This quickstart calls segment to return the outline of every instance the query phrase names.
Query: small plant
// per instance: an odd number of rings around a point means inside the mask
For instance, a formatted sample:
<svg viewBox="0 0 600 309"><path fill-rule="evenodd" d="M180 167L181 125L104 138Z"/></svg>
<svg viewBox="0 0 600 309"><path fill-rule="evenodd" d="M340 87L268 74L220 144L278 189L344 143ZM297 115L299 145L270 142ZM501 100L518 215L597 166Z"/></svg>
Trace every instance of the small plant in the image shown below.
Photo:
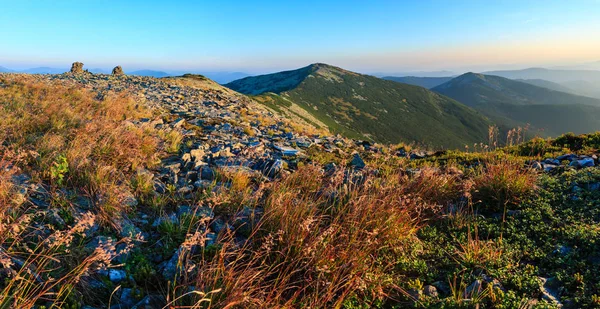
<svg viewBox="0 0 600 309"><path fill-rule="evenodd" d="M69 164L68 164L66 156L62 155L60 155L50 168L50 175L51 179L55 181L59 186L63 185L65 176L69 171Z"/></svg>

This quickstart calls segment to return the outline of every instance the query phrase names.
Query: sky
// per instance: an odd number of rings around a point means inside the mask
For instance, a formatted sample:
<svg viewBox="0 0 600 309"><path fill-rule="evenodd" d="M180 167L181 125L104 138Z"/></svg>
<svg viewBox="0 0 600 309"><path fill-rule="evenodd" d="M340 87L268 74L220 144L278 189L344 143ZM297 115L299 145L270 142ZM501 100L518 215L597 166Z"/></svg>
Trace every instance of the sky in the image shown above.
<svg viewBox="0 0 600 309"><path fill-rule="evenodd" d="M361 72L399 72L447 70L458 71L566 65L600 61L600 0L577 0L571 1L549 0L457 0L453 1L435 0L404 1L400 0L323 0L285 1L277 0L233 1L221 0L217 1L91 0L0 0L0 66L17 69L39 66L68 67L75 61L84 62L87 68L111 68L117 64L129 69L232 71L259 73L298 68L316 62L326 63Z"/></svg>

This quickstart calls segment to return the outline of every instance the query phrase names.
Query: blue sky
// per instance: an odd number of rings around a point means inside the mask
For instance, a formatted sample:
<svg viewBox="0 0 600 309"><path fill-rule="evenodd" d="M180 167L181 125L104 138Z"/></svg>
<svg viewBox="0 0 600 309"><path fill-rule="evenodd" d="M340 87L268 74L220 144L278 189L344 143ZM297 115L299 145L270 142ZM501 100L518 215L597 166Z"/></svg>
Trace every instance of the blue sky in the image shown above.
<svg viewBox="0 0 600 309"><path fill-rule="evenodd" d="M488 69L510 67L580 63L600 60L600 0L563 1L553 0L489 1L483 0L461 1L422 0L418 1L365 1L341 0L319 1L172 1L28 0L20 1L0 0L0 66L19 68L38 66L67 67L73 61L82 61L89 67L108 68L118 64L128 68L145 68L169 70L198 70L262 72L300 67L315 62L324 62L363 72L384 72L473 68Z"/></svg>

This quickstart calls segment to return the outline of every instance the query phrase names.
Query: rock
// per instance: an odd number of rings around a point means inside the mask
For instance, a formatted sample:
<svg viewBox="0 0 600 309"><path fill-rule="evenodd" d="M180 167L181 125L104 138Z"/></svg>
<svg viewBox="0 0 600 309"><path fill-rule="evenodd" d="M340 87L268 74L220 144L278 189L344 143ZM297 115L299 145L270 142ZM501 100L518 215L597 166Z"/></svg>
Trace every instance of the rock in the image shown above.
<svg viewBox="0 0 600 309"><path fill-rule="evenodd" d="M298 150L293 148L277 145L272 146L282 154L280 155L287 156L295 156L298 154Z"/></svg>
<svg viewBox="0 0 600 309"><path fill-rule="evenodd" d="M189 206L179 206L177 210L177 217L181 220L183 216L193 216L197 218L203 219L206 218L211 219L214 217L214 213L212 209L212 208L204 206L193 209Z"/></svg>
<svg viewBox="0 0 600 309"><path fill-rule="evenodd" d="M109 269L106 275L107 275L110 281L114 283L118 283L126 279L127 275L125 271L121 270L111 269Z"/></svg>
<svg viewBox="0 0 600 309"><path fill-rule="evenodd" d="M177 274L178 270L179 259L180 253L180 249L178 249L168 261L164 262L159 265L159 269L161 269L162 274L165 279L171 281L174 279Z"/></svg>
<svg viewBox="0 0 600 309"><path fill-rule="evenodd" d="M426 285L425 287L424 285L423 291L424 295L434 298L437 298L438 296L438 292L436 287L432 285Z"/></svg>
<svg viewBox="0 0 600 309"><path fill-rule="evenodd" d="M421 159L426 158L426 154L422 152L414 152L416 153L411 153L410 155L410 159L413 160Z"/></svg>
<svg viewBox="0 0 600 309"><path fill-rule="evenodd" d="M284 168L284 161L280 159L277 159L273 160L269 160L260 164L259 164L258 168L265 176L273 178L279 176L283 170Z"/></svg>
<svg viewBox="0 0 600 309"><path fill-rule="evenodd" d="M530 162L529 166L533 169L540 170L544 169L544 166L538 161L534 161Z"/></svg>
<svg viewBox="0 0 600 309"><path fill-rule="evenodd" d="M576 160L572 160L569 165L570 166L578 168L593 167L595 166L594 160L591 158L582 158L584 159Z"/></svg>
<svg viewBox="0 0 600 309"><path fill-rule="evenodd" d="M353 158L350 164L351 164L351 166L357 169L361 169L365 167L366 165L362 158L361 158L359 154L354 154Z"/></svg>
<svg viewBox="0 0 600 309"><path fill-rule="evenodd" d="M555 305L561 309L563 305L560 301L559 291L554 287L556 279L552 278L549 279L541 277L537 277L541 282L540 286L540 290L542 294L542 299L543 299Z"/></svg>
<svg viewBox="0 0 600 309"><path fill-rule="evenodd" d="M157 295L149 295L145 297L139 302L130 309L162 309L166 304L166 300L163 296Z"/></svg>
<svg viewBox="0 0 600 309"><path fill-rule="evenodd" d="M483 280L486 285L486 286L491 285L492 285L492 288L500 290L503 292L506 292L506 290L503 286L498 279L492 278L484 274L482 277Z"/></svg>
<svg viewBox="0 0 600 309"><path fill-rule="evenodd" d="M112 71L112 75L118 75L116 76L124 75L124 74L123 70L121 66L116 66Z"/></svg>
<svg viewBox="0 0 600 309"><path fill-rule="evenodd" d="M121 290L121 294L119 298L120 305L124 306L128 308L132 307L136 302L134 298L133 291L133 289L129 288L124 288Z"/></svg>
<svg viewBox="0 0 600 309"><path fill-rule="evenodd" d="M171 214L165 217L159 217L153 222L152 227L157 227L163 224L178 224L179 221L177 215L176 217L175 213L171 213Z"/></svg>
<svg viewBox="0 0 600 309"><path fill-rule="evenodd" d="M578 160L580 167L593 167L595 166L594 159L592 158L583 158L585 159Z"/></svg>
<svg viewBox="0 0 600 309"><path fill-rule="evenodd" d="M190 153L191 157L195 160L198 161L202 160L205 154L204 150L200 149L194 149L190 151Z"/></svg>
<svg viewBox="0 0 600 309"><path fill-rule="evenodd" d="M84 64L80 62L74 62L71 67L70 72L74 74L80 74L84 73L83 66Z"/></svg>
<svg viewBox="0 0 600 309"><path fill-rule="evenodd" d="M557 168L557 165L550 164L544 163L542 163L543 170L546 172L550 172L556 168Z"/></svg>
<svg viewBox="0 0 600 309"><path fill-rule="evenodd" d="M206 247L210 246L215 244L217 239L217 234L212 232L206 234L206 239L204 245Z"/></svg>
<svg viewBox="0 0 600 309"><path fill-rule="evenodd" d="M66 225L65 221L62 218L59 213L59 209L53 208L54 209L50 209L46 214L46 217L49 222L53 225L60 228L64 228Z"/></svg>
<svg viewBox="0 0 600 309"><path fill-rule="evenodd" d="M470 285L465 289L464 296L465 298L470 299L479 294L482 292L482 280L478 280L480 279L476 280Z"/></svg>
<svg viewBox="0 0 600 309"><path fill-rule="evenodd" d="M563 256L565 256L572 252L573 249L567 246L561 245L559 245L558 248L553 251L556 254Z"/></svg>
<svg viewBox="0 0 600 309"><path fill-rule="evenodd" d="M194 182L194 187L198 189L209 189L212 184L212 182L207 180L199 180Z"/></svg>
<svg viewBox="0 0 600 309"><path fill-rule="evenodd" d="M138 202L134 195L130 192L129 193L125 195L122 202L124 206L131 208L137 206L138 204Z"/></svg>
<svg viewBox="0 0 600 309"><path fill-rule="evenodd" d="M560 165L560 161L556 159L548 158L543 161L543 163L553 165Z"/></svg>
<svg viewBox="0 0 600 309"><path fill-rule="evenodd" d="M562 155L556 158L559 161L567 160L571 161L578 158L577 155L573 154L564 154L566 155Z"/></svg>
<svg viewBox="0 0 600 309"><path fill-rule="evenodd" d="M212 181L214 178L215 174L213 170L208 166L202 166L200 170L200 179L205 180Z"/></svg>

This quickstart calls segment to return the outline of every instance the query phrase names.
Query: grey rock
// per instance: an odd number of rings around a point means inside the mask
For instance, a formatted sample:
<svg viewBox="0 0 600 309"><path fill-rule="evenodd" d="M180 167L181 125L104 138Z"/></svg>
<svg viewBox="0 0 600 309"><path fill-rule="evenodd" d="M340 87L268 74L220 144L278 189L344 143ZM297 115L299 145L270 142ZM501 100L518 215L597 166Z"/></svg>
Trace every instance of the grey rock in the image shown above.
<svg viewBox="0 0 600 309"><path fill-rule="evenodd" d="M562 309L563 305L560 301L560 296L559 289L555 288L555 283L556 279L552 278L549 279L541 277L538 277L541 283L540 286L540 290L542 294L542 298L550 303L555 305Z"/></svg>
<svg viewBox="0 0 600 309"><path fill-rule="evenodd" d="M470 299L477 295L481 293L483 288L482 284L483 284L482 280L477 279L470 285L465 289L464 296L465 298Z"/></svg>
<svg viewBox="0 0 600 309"><path fill-rule="evenodd" d="M556 159L548 158L543 161L543 163L553 165L560 165L560 161Z"/></svg>
<svg viewBox="0 0 600 309"><path fill-rule="evenodd" d="M577 155L573 154L566 154L558 157L556 159L560 161L567 160L571 161L576 159L578 158Z"/></svg>
<svg viewBox="0 0 600 309"><path fill-rule="evenodd" d="M423 291L424 295L434 298L437 298L438 296L438 292L436 287L432 285L426 285L425 287L424 285Z"/></svg>
<svg viewBox="0 0 600 309"><path fill-rule="evenodd" d="M59 213L59 209L53 208L54 209L49 209L46 214L46 217L49 222L54 225L61 228L65 227L66 225L65 221L62 218Z"/></svg>
<svg viewBox="0 0 600 309"><path fill-rule="evenodd" d="M351 164L351 166L357 169L361 169L365 167L366 165L362 158L361 158L359 154L354 154L353 158L350 164Z"/></svg>
<svg viewBox="0 0 600 309"><path fill-rule="evenodd" d="M162 309L166 304L166 300L163 296L157 295L149 295L145 297L139 302L130 309Z"/></svg>
<svg viewBox="0 0 600 309"><path fill-rule="evenodd" d="M288 147L277 145L272 146L277 150L284 156L295 156L298 154L298 150L290 147Z"/></svg>
<svg viewBox="0 0 600 309"><path fill-rule="evenodd" d="M529 162L531 163L529 164L531 168L538 170L543 170L544 168L543 164L538 161L531 161L533 162Z"/></svg>
<svg viewBox="0 0 600 309"><path fill-rule="evenodd" d="M126 306L124 307L129 308L136 304L136 300L134 299L133 290L130 288L123 288L121 291L119 298L119 305Z"/></svg>
<svg viewBox="0 0 600 309"><path fill-rule="evenodd" d="M215 175L214 171L209 167L207 166L202 166L200 170L200 177L202 180L206 180L211 181L214 179Z"/></svg>
<svg viewBox="0 0 600 309"><path fill-rule="evenodd" d="M114 269L110 269L104 273L107 277L108 275L109 280L114 283L118 283L126 279L127 277L126 271Z"/></svg>

